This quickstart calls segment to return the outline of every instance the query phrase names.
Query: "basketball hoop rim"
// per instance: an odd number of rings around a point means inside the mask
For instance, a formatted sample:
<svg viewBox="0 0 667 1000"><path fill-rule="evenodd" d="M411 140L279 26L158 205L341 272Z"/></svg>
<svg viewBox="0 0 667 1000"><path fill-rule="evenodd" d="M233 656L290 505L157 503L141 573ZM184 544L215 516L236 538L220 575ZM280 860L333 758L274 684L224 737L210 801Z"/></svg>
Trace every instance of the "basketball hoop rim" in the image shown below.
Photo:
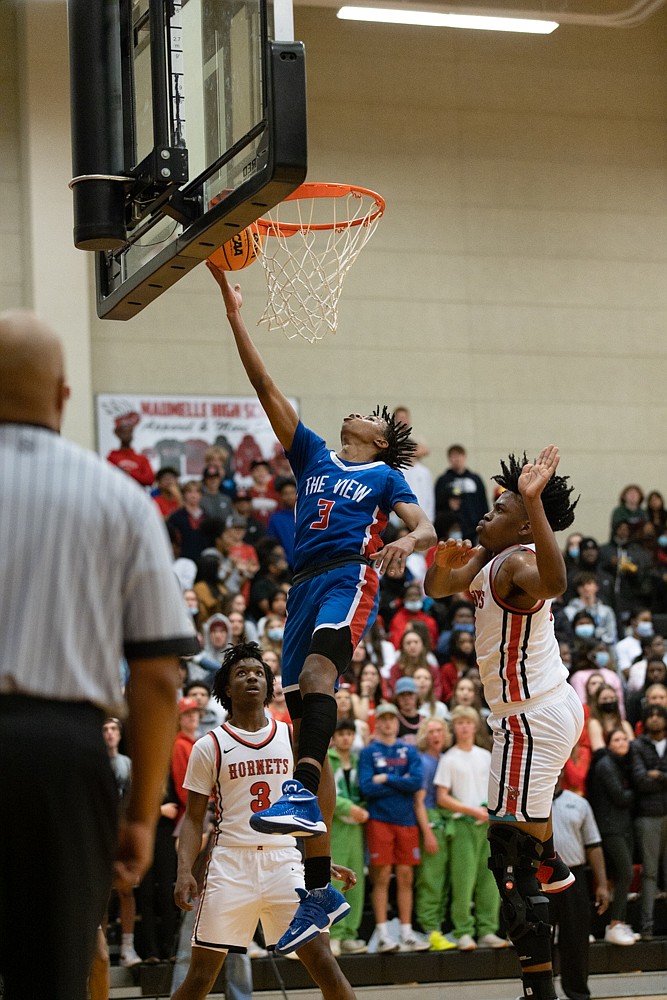
<svg viewBox="0 0 667 1000"><path fill-rule="evenodd" d="M277 235L288 237L300 231L315 231L342 230L363 225L368 226L382 215L386 206L384 198L372 190L352 184L305 182L283 200L292 201L310 198L340 198L350 194L360 198L366 196L375 201L375 210L369 215L351 220L341 219L326 223L314 223L310 224L275 221L267 218L258 218L250 228L256 228L264 235Z"/></svg>

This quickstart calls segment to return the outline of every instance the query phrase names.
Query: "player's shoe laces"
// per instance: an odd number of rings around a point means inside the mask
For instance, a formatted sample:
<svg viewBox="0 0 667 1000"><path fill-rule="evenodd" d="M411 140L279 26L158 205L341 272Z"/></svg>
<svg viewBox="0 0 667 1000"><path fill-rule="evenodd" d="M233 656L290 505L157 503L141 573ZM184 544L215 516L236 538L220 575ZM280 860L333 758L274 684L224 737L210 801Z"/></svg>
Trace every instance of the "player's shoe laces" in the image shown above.
<svg viewBox="0 0 667 1000"><path fill-rule="evenodd" d="M548 894L552 894L560 892L566 889L575 882L575 877L570 870L557 853L550 859L542 860L536 874L537 879L543 892Z"/></svg>
<svg viewBox="0 0 667 1000"><path fill-rule="evenodd" d="M309 891L300 888L296 889L300 902L296 912L287 930L275 946L276 954L285 955L295 951L340 920L351 910L343 895L330 885Z"/></svg>
<svg viewBox="0 0 667 1000"><path fill-rule="evenodd" d="M292 779L283 783L281 798L267 809L256 813L250 819L250 827L257 832L280 835L289 834L299 837L316 836L326 833L326 827L318 803L317 796L309 791L299 782Z"/></svg>

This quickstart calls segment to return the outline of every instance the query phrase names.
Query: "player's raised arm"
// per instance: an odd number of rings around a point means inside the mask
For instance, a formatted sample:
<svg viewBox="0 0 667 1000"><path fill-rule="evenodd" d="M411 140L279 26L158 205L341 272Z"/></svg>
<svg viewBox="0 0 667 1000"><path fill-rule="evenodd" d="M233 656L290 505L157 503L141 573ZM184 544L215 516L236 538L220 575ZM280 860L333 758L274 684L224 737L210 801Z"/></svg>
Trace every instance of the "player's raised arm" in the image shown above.
<svg viewBox="0 0 667 1000"><path fill-rule="evenodd" d="M207 266L222 291L228 319L234 336L239 356L249 379L280 443L286 451L290 449L298 423L298 415L288 400L275 384L249 334L241 314L242 299L241 290L238 284L233 288L229 283L226 272L208 261Z"/></svg>
<svg viewBox="0 0 667 1000"><path fill-rule="evenodd" d="M548 521L542 500L542 493L555 472L560 460L558 449L554 444L543 449L534 463L525 463L518 481L518 486L529 520L535 548L535 559L517 559L513 564L512 583L536 599L546 599L558 596L565 591L567 584L566 567L553 530Z"/></svg>
<svg viewBox="0 0 667 1000"><path fill-rule="evenodd" d="M476 575L489 559L490 555L482 546L473 547L469 540L449 539L438 543L434 560L427 572L424 583L424 591L428 596L439 598L466 591Z"/></svg>

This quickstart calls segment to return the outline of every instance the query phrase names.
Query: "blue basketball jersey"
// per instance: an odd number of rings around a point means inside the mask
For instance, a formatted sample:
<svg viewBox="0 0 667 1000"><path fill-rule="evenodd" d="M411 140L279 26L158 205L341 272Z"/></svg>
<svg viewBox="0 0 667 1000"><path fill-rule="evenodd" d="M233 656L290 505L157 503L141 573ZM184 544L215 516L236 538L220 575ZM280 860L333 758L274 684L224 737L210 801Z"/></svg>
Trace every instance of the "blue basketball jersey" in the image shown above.
<svg viewBox="0 0 667 1000"><path fill-rule="evenodd" d="M298 572L348 554L359 554L369 557L383 546L379 536L386 526L390 512L397 502L417 504L417 500L401 472L380 461L361 464L345 462L329 449L323 439L299 422L292 445L287 455L297 481L297 500L295 519L294 571Z"/></svg>

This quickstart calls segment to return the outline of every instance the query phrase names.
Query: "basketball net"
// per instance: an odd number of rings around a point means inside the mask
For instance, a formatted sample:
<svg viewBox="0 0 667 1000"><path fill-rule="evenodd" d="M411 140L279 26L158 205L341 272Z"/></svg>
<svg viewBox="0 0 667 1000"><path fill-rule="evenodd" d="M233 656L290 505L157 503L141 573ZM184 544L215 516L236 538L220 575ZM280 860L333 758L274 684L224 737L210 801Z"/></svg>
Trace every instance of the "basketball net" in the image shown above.
<svg viewBox="0 0 667 1000"><path fill-rule="evenodd" d="M282 329L290 340L298 335L310 342L319 341L329 332L335 334L338 323L338 306L344 279L355 260L374 232L385 207L385 202L380 196L366 189L350 185L305 183L264 217L253 224L264 238L259 258L264 269L268 288L268 303L258 323L267 323L269 330Z"/></svg>

